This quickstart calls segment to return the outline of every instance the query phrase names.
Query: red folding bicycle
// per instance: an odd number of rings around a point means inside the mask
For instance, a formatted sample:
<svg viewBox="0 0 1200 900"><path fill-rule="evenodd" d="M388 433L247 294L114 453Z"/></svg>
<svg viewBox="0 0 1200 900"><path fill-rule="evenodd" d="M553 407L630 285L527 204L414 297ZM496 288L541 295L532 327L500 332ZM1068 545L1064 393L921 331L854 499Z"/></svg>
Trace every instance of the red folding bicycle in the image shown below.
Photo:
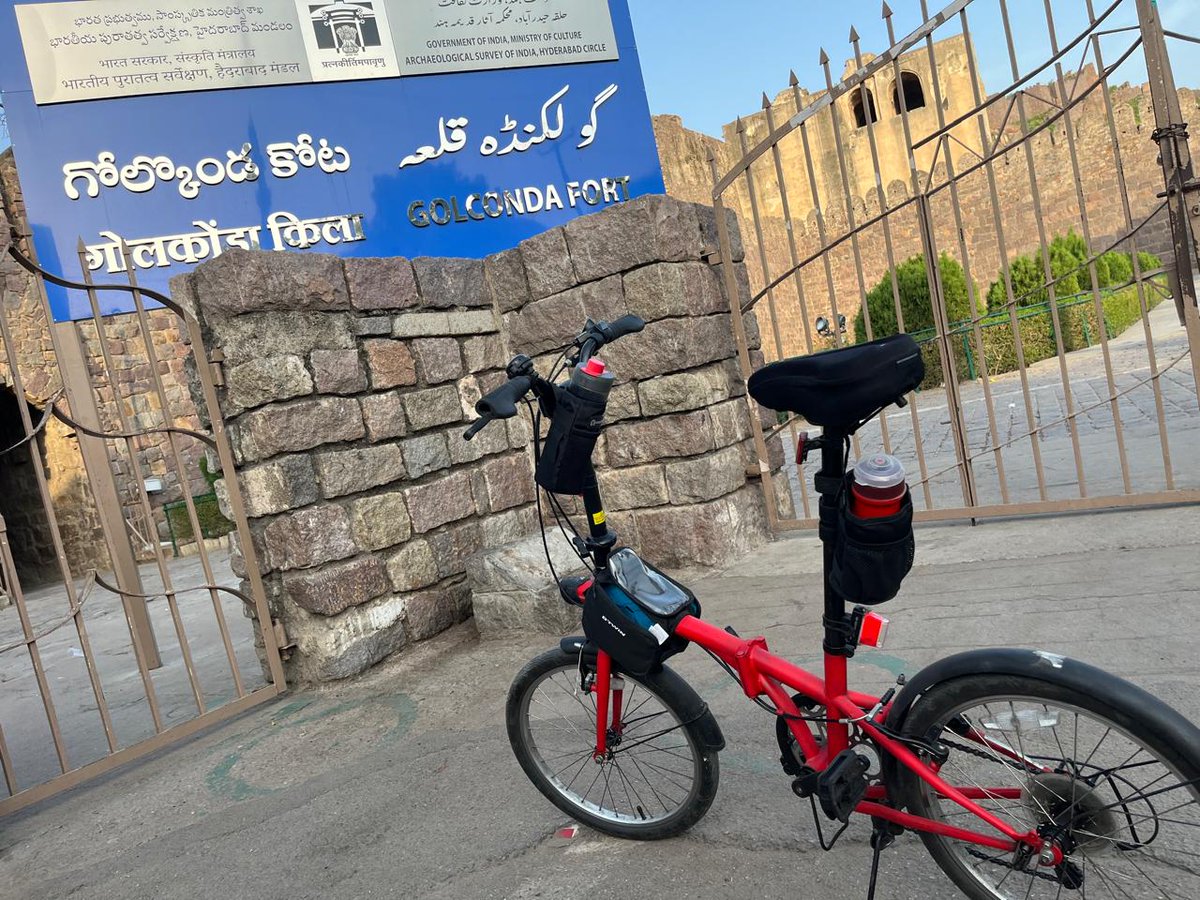
<svg viewBox="0 0 1200 900"><path fill-rule="evenodd" d="M707 704L663 661L694 643L708 652L775 721L782 769L797 796L809 800L823 849L831 849L855 813L870 817L873 854L867 897L874 898L880 852L906 830L917 832L938 865L966 896L980 900L1087 897L1121 900L1195 900L1200 897L1200 730L1151 694L1096 668L1055 654L1016 649L979 649L940 660L878 697L849 690L846 664L878 617L866 607L893 598L913 561L912 510L907 491L898 509L872 519L855 514L848 461L851 434L919 384L924 374L917 346L906 334L765 366L749 380L750 396L767 408L797 413L824 430L805 450L820 450L821 467L815 478L824 555L824 679L771 654L763 637L744 638L703 621L695 595L618 543L609 530L591 461L613 376L594 355L602 346L644 327L635 315L611 323L589 323L544 379L525 355L510 362L507 382L481 400L467 440L494 419L515 416L523 399L534 416L536 477L564 531L571 525L555 495L580 494L587 517L587 535L568 535L592 575L557 579L564 601L583 607L584 637L570 637L524 666L508 693L506 725L515 756L534 785L560 810L604 833L637 840L677 836L703 817L716 795L723 733ZM841 825L827 841L821 816ZM539 438L541 416L551 419L544 442Z"/></svg>

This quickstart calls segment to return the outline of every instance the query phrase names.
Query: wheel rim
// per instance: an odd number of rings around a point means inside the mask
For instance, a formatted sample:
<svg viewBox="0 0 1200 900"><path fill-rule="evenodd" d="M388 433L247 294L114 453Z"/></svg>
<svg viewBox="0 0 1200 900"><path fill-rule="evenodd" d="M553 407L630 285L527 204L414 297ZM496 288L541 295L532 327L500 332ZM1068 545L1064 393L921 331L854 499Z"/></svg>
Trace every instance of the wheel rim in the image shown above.
<svg viewBox="0 0 1200 900"><path fill-rule="evenodd" d="M594 694L580 690L580 672L572 666L550 670L535 681L522 697L520 727L532 762L552 789L576 809L611 823L625 825L653 825L668 820L692 804L700 788L702 758L680 720L653 690L625 675L623 730L602 762L594 762L596 708Z"/></svg>
<svg viewBox="0 0 1200 900"><path fill-rule="evenodd" d="M1037 900L1078 896L1120 900L1187 900L1200 897L1200 789L1193 772L1187 778L1143 741L1101 715L1069 704L1018 696L997 696L965 703L944 718L956 728L937 727L928 733L951 746L950 756L940 773L945 781L959 787L1020 789L1020 796L976 801L1023 832L1035 828L1064 854L1058 866L1040 866L1036 855L1007 854L948 839L940 839L967 877L997 900ZM929 817L985 833L992 831L972 814L922 784L922 794ZM961 734L964 722L988 742Z"/></svg>

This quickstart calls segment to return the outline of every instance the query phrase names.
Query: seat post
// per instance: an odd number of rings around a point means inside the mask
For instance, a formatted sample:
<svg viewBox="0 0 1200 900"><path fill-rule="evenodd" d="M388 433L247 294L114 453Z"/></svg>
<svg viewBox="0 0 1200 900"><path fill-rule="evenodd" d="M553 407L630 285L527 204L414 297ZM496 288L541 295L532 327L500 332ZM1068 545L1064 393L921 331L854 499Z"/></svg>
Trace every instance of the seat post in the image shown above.
<svg viewBox="0 0 1200 900"><path fill-rule="evenodd" d="M824 650L834 656L851 656L854 648L847 643L845 600L833 588L830 580L838 532L838 518L840 497L845 475L845 450L846 432L827 428L822 436L821 453L821 467L814 480L819 497L819 536L823 544L824 625L825 629Z"/></svg>

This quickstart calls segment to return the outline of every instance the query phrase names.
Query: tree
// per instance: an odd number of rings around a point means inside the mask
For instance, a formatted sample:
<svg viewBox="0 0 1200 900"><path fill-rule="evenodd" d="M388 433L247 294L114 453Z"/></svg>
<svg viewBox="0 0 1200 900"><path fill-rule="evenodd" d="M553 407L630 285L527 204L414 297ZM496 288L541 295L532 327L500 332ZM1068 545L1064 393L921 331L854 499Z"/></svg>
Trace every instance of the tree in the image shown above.
<svg viewBox="0 0 1200 900"><path fill-rule="evenodd" d="M906 333L912 333L934 327L934 316L924 258L917 254L894 269ZM944 253L939 257L939 269L946 302L948 319L952 322L970 317L970 306L965 275L961 266L955 259ZM879 338L898 333L898 326L892 287L892 279L890 271L867 294L866 307L870 314L873 337ZM865 319L861 309L854 321L855 339L861 343L867 339Z"/></svg>

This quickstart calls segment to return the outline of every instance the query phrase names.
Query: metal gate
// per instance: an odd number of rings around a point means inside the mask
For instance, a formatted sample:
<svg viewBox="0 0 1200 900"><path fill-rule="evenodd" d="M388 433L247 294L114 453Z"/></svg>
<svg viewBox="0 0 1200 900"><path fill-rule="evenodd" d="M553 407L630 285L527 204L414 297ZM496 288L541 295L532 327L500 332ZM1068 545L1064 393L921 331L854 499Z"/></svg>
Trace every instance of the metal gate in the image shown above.
<svg viewBox="0 0 1200 900"><path fill-rule="evenodd" d="M0 529L0 761L6 795L0 793L0 814L9 813L155 750L276 696L285 690L278 630L271 619L236 479L226 481L227 508L244 555L246 578L239 588L224 557L207 539L215 513L193 499L209 470L233 472L233 457L217 404L215 366L207 358L197 321L164 295L138 288L130 264L125 285L93 285L81 243L81 282L46 273L28 257L27 237L14 229L8 282L0 268L0 480ZM87 295L93 317L83 322L53 324L46 295L46 282ZM154 498L181 497L178 527L191 535L194 556L177 559L158 533L165 514ZM107 318L101 312L114 291L131 294L136 312Z"/></svg>
<svg viewBox="0 0 1200 900"><path fill-rule="evenodd" d="M835 85L828 54L820 53L826 90L810 95L793 74L789 91L772 100L764 94L762 113L738 121L731 167L711 153L720 253L728 264L741 257L723 210L740 216L752 289L739 312L754 312L764 336L761 355L740 316L733 316L744 375L766 361L907 330L920 342L930 375L903 411L892 407L855 436L855 455L880 449L899 455L909 472L919 520L938 520L1200 500L1200 381L1200 337L1195 274L1200 195L1189 152L1186 117L1200 111L1200 94L1175 89L1167 43L1198 40L1164 29L1153 0L1118 0L1099 10L1088 0L1077 34L1061 40L1050 0L1037 5L1038 29L1050 55L1022 68L1028 20L1017 35L1007 0L956 0L932 16L922 0L920 27L898 40L890 8L882 6L890 46L876 57L864 56L854 28L846 77ZM791 449L804 422L760 410L752 425L773 527L815 527L815 501L796 469ZM995 93L984 89L983 63L1012 81ZM729 297L739 297L734 264L723 266Z"/></svg>

